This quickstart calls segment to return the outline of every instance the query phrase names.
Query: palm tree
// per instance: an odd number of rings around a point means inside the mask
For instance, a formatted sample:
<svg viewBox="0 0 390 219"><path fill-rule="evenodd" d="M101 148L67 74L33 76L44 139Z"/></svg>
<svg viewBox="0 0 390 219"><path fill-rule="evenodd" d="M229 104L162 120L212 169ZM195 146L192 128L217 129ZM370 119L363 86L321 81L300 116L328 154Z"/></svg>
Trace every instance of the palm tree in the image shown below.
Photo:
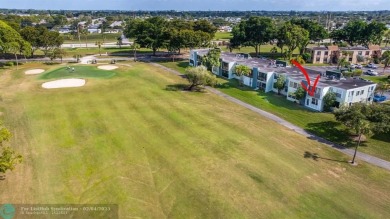
<svg viewBox="0 0 390 219"><path fill-rule="evenodd" d="M134 52L134 62L136 62L137 61L136 54L137 49L141 48L140 47L140 45L134 42L133 43L131 46L131 50L132 48Z"/></svg>
<svg viewBox="0 0 390 219"><path fill-rule="evenodd" d="M385 45L386 48L387 46L390 41L390 30L389 30L384 34L385 40L384 40L386 44Z"/></svg>
<svg viewBox="0 0 390 219"><path fill-rule="evenodd" d="M82 26L81 24L77 24L77 31L79 42L79 47L81 47L81 40Z"/></svg>
<svg viewBox="0 0 390 219"><path fill-rule="evenodd" d="M338 63L338 67L336 68L340 69L341 66L344 66L348 64L349 63L346 58L347 57L341 57L343 58L339 59Z"/></svg>
<svg viewBox="0 0 390 219"><path fill-rule="evenodd" d="M119 47L120 49L122 45L123 45L122 38L121 36L120 36L118 37L117 38L117 44Z"/></svg>
<svg viewBox="0 0 390 219"><path fill-rule="evenodd" d="M87 49L88 47L87 42L88 44L87 37L89 33L88 30L84 29L82 30L82 34L85 38L85 44Z"/></svg>
<svg viewBox="0 0 390 219"><path fill-rule="evenodd" d="M381 58L382 60L383 65L384 63L383 73L384 73L386 68L390 66L390 51L385 51L387 52L384 52Z"/></svg>
<svg viewBox="0 0 390 219"><path fill-rule="evenodd" d="M235 74L240 77L239 83L240 81L240 86L243 86L244 76L246 76L250 75L251 71L252 70L248 67L244 65L237 65L235 68Z"/></svg>
<svg viewBox="0 0 390 219"><path fill-rule="evenodd" d="M16 42L12 42L8 44L9 50L10 52L14 54L16 61L16 70L18 70L18 62L17 53L20 52L21 48L19 44L19 43Z"/></svg>
<svg viewBox="0 0 390 219"><path fill-rule="evenodd" d="M95 45L97 45L99 49L99 54L101 57L101 47L103 43L100 41L96 41Z"/></svg>

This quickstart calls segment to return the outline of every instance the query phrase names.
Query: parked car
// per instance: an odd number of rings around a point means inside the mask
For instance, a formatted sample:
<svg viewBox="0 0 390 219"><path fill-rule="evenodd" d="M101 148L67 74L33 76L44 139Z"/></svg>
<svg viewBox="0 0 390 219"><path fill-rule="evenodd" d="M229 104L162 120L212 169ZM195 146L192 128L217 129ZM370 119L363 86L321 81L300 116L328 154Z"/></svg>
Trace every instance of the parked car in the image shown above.
<svg viewBox="0 0 390 219"><path fill-rule="evenodd" d="M351 64L350 63L349 68L353 69L357 67L356 66L355 64Z"/></svg>
<svg viewBox="0 0 390 219"><path fill-rule="evenodd" d="M386 96L376 95L375 95L373 99L374 102L382 102L386 100Z"/></svg>
<svg viewBox="0 0 390 219"><path fill-rule="evenodd" d="M357 64L356 67L358 69L362 69L362 65L361 64Z"/></svg>
<svg viewBox="0 0 390 219"><path fill-rule="evenodd" d="M366 74L373 76L378 76L378 73L375 71L371 69L367 70Z"/></svg>
<svg viewBox="0 0 390 219"><path fill-rule="evenodd" d="M375 64L371 63L370 63L365 67L370 68L377 69L377 66Z"/></svg>

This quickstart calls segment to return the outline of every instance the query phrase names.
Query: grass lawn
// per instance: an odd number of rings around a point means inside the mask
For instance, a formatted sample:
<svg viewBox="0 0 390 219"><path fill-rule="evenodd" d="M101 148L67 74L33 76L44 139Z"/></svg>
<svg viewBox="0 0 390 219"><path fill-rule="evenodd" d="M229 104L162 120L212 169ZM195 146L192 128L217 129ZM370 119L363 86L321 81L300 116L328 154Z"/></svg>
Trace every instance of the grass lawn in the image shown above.
<svg viewBox="0 0 390 219"><path fill-rule="evenodd" d="M0 108L4 113L2 117L14 136L11 143L25 158L24 163L7 175L7 179L1 182L0 199L8 203L74 203L108 203L119 204L119 218L345 218L390 218L390 174L386 171L362 162L356 167L346 163L349 157L302 136L250 111L213 94L170 91L169 86L186 83L184 79L144 63L129 63L132 67L118 69L116 77L104 80L90 79L85 87L66 89L44 90L39 87L41 81L29 76L12 77L27 69L40 66L25 64L16 72L7 69L1 70L0 91L2 98ZM321 157L315 160L310 157L314 152Z"/></svg>
<svg viewBox="0 0 390 219"><path fill-rule="evenodd" d="M224 40L231 39L233 37L232 34L233 33L227 32L216 32L214 39L215 40Z"/></svg>
<svg viewBox="0 0 390 219"><path fill-rule="evenodd" d="M378 83L389 83L388 76L362 76L362 78L373 81L373 82Z"/></svg>
<svg viewBox="0 0 390 219"><path fill-rule="evenodd" d="M104 36L104 41L105 43L112 42L117 42L117 38L122 35L120 34L122 33L105 33L104 35L97 33L92 33L94 34L89 34L87 35L87 39L83 36L81 36L80 41L81 39L81 44L85 44L86 40L88 43L96 43L94 42L99 41L103 42L103 38ZM63 35L64 39L64 43L79 43L79 41L78 37L74 37L74 35L72 39L69 39L68 35Z"/></svg>
<svg viewBox="0 0 390 219"><path fill-rule="evenodd" d="M74 68L74 72L72 72L65 67L58 68L54 70L44 73L37 78L45 80L49 79L70 78L85 78L83 77L92 78L109 78L115 75L115 71L111 71L103 70L96 68L99 66L72 66L70 67Z"/></svg>
<svg viewBox="0 0 390 219"><path fill-rule="evenodd" d="M336 121L332 113L322 113L311 111L299 105L289 101L283 96L279 96L273 93L267 93L256 91L247 87L239 87L236 80L230 80L230 81L220 78L219 81L222 85L216 88L227 94L259 108L274 114L308 131L332 141L338 143L342 144L348 147L354 147L355 144L349 140L349 133L345 131L345 127ZM383 134L385 135L377 135L370 138L358 150L381 158L386 160L390 160L390 136ZM187 61L172 63L174 62L159 63L165 66L179 71L183 73L188 64Z"/></svg>

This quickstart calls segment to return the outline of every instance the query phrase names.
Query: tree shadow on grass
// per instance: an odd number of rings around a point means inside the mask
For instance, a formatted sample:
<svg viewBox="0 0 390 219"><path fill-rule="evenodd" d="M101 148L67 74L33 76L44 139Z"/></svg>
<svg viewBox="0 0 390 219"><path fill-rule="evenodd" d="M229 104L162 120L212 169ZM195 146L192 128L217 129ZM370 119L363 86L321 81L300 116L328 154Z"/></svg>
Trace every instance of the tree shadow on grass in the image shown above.
<svg viewBox="0 0 390 219"><path fill-rule="evenodd" d="M168 91L183 91L187 89L188 89L189 86L185 84L174 84L172 85L166 85L165 90Z"/></svg>
<svg viewBox="0 0 390 219"><path fill-rule="evenodd" d="M322 122L314 123L309 123L307 124L307 128L305 130L322 138L324 139L309 137L309 139L316 140L322 143L332 144L333 143L338 144L342 146L347 148L356 146L356 142L351 139L351 134L346 130L340 127L342 125L338 122L332 121L326 121ZM367 144L365 142L361 142L360 146L365 147L367 147ZM340 146L336 145L334 145L334 147L338 148L342 148Z"/></svg>
<svg viewBox="0 0 390 219"><path fill-rule="evenodd" d="M193 88L193 90L188 90L189 86L188 84L174 84L172 85L167 85L164 90L169 91L178 91L195 92L202 92L202 93L206 92L203 86L202 88L201 86Z"/></svg>
<svg viewBox="0 0 390 219"><path fill-rule="evenodd" d="M384 133L382 134L376 134L371 137L373 139L385 142L389 142L390 144L390 134L388 133Z"/></svg>
<svg viewBox="0 0 390 219"><path fill-rule="evenodd" d="M318 161L319 159L323 160L332 161L346 163L348 163L348 161L344 160L340 160L328 158L322 157L316 153L312 153L308 151L305 151L303 157L306 158L310 158L314 160L314 161Z"/></svg>

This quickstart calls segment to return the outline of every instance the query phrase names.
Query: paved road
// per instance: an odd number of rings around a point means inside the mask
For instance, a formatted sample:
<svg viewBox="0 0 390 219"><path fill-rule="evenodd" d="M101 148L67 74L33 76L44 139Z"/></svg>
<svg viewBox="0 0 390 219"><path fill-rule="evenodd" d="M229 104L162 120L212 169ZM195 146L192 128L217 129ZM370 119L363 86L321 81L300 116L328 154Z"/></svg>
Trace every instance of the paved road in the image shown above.
<svg viewBox="0 0 390 219"><path fill-rule="evenodd" d="M242 101L230 96L223 93L216 89L210 87L206 87L207 90L232 102L240 105L259 114L276 122L310 139L315 140L324 144L341 152L350 156L353 156L355 150L346 148L342 146L329 141L306 131L299 127L290 123L285 120L270 113L255 107ZM390 170L390 162L367 154L361 152L357 152L357 158L366 162L388 170ZM178 76L182 76L183 75L179 72L156 63L150 63L153 65L161 68Z"/></svg>

